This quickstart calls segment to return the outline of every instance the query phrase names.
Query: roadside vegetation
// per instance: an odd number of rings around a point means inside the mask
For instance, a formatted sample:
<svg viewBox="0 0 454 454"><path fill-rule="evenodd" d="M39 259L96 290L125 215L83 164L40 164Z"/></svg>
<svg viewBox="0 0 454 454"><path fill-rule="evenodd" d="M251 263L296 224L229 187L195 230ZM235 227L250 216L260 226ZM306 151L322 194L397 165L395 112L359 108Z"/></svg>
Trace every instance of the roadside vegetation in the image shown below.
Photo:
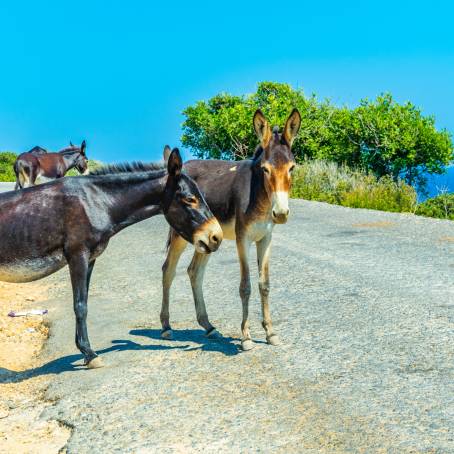
<svg viewBox="0 0 454 454"><path fill-rule="evenodd" d="M415 212L417 196L414 188L401 180L394 181L390 176L377 177L370 172L351 169L345 165L339 165L334 162L319 160L306 160L294 169L291 197L320 201L355 208L364 208L396 212Z"/></svg>
<svg viewBox="0 0 454 454"><path fill-rule="evenodd" d="M15 175L13 170L13 166L17 156L14 152L0 152L0 182L8 182L15 181Z"/></svg>
<svg viewBox="0 0 454 454"><path fill-rule="evenodd" d="M454 220L454 193L442 193L436 197L428 199L422 203L418 204L416 211L416 214L423 216L431 217Z"/></svg>

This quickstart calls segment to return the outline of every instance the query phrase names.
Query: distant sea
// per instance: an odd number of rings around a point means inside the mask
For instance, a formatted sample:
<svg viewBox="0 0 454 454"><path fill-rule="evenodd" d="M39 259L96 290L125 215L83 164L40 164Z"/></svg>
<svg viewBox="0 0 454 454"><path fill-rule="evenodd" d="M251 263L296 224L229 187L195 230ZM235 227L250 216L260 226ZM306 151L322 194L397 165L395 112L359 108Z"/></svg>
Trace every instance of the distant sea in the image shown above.
<svg viewBox="0 0 454 454"><path fill-rule="evenodd" d="M448 167L446 173L441 175L429 175L427 188L429 193L428 197L433 197L439 194L443 189L447 189L447 192L454 193L454 165L450 165L452 166ZM424 200L427 198L420 195L419 196L420 201Z"/></svg>

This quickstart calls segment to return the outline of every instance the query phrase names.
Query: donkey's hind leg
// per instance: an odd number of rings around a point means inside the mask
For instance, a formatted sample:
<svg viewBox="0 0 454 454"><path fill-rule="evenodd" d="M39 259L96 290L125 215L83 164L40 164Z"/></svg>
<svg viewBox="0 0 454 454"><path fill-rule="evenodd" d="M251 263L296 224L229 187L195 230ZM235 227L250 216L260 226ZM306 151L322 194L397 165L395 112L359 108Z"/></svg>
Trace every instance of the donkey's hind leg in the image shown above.
<svg viewBox="0 0 454 454"><path fill-rule="evenodd" d="M172 229L169 233L169 245L166 259L162 267L162 273L163 271L162 280L163 289L162 306L160 316L162 327L161 335L163 338L170 339L172 338L172 332L169 319L169 300L170 288L174 278L177 264L182 253L187 246L187 242Z"/></svg>
<svg viewBox="0 0 454 454"><path fill-rule="evenodd" d="M210 338L217 338L222 337L209 321L208 315L206 309L203 293L203 281L205 269L209 259L209 255L197 252L195 252L187 271L189 275L195 304L196 314L198 323L206 330L206 336Z"/></svg>
<svg viewBox="0 0 454 454"><path fill-rule="evenodd" d="M102 362L91 348L88 336L87 325L86 321L87 317L87 304L89 283L92 270L94 265L94 261L89 264L88 257L88 253L78 253L68 257L68 261L73 291L73 296L74 310L76 318L76 333L75 335L76 345L83 355L86 365L90 368L102 367Z"/></svg>
<svg viewBox="0 0 454 454"><path fill-rule="evenodd" d="M265 331L268 344L273 345L279 345L280 341L278 335L274 333L269 308L269 293L270 289L269 272L269 262L272 234L266 236L256 243L257 251L257 256L259 272L259 290L261 299L262 313L263 318L262 325Z"/></svg>

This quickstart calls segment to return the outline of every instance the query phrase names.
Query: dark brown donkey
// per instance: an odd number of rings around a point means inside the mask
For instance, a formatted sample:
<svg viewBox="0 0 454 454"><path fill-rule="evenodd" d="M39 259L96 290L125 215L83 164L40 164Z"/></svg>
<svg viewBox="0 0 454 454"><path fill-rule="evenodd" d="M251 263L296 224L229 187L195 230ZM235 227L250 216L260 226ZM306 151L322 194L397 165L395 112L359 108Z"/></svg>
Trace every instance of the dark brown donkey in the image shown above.
<svg viewBox="0 0 454 454"><path fill-rule="evenodd" d="M299 112L295 108L290 115L281 135L276 127L272 131L262 112L258 110L253 117L253 125L260 142L252 160L245 160L240 162L216 160L195 160L187 162L184 167L187 174L196 181L210 208L220 223L226 239L236 240L237 249L241 271L240 295L243 307L242 334L242 348L249 351L254 345L250 335L248 317L248 305L251 291L249 267L249 250L252 242L256 243L259 272L259 287L261 298L263 321L267 342L272 345L278 345L279 339L273 330L269 309L269 264L270 248L274 224L286 223L289 213L288 199L291 180L291 173L295 163L291 149L292 143L300 128L301 120ZM172 334L169 319L169 292L179 258L188 243L176 231L170 230L168 253L163 268L163 296L161 316L162 336L168 339ZM210 256L195 252L188 270L193 292L198 323L212 336L219 335L209 321L205 306L202 288L204 271Z"/></svg>
<svg viewBox="0 0 454 454"><path fill-rule="evenodd" d="M34 186L38 177L43 180L47 181L64 177L70 169L75 168L80 173L85 175L88 171L88 163L86 155L86 143L84 139L80 147L72 145L55 153L50 153L40 147L35 147L29 152L19 155L14 164L14 170L16 177L16 184L15 189Z"/></svg>
<svg viewBox="0 0 454 454"><path fill-rule="evenodd" d="M126 227L157 214L163 214L173 229L187 241L193 244L199 253L208 253L217 249L222 240L222 231L193 180L181 172L182 162L178 150L174 149L169 159L167 168L162 164L145 165L140 163L105 167L88 176L65 178L19 191L0 194L0 280L10 282L29 282L48 276L68 264L73 290L74 309L76 317L76 345L82 353L89 368L99 367L102 363L90 346L86 325L88 292L91 274L97 257L103 252L112 236Z"/></svg>

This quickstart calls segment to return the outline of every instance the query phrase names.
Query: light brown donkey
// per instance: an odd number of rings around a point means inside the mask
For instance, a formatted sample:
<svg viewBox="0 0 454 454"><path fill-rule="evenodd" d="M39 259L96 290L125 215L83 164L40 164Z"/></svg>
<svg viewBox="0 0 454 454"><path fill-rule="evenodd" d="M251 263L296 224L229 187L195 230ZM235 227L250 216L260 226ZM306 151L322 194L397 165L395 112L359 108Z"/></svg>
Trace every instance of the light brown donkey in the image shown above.
<svg viewBox="0 0 454 454"><path fill-rule="evenodd" d="M274 333L269 309L269 261L273 227L286 222L289 214L288 200L291 181L291 172L296 164L291 149L292 143L300 128L301 118L298 110L294 108L287 121L281 134L276 126L272 131L261 110L257 110L253 119L253 126L260 141L252 160L239 161L207 160L191 160L184 165L185 172L196 181L210 208L222 227L224 238L236 241L241 273L241 279L239 291L243 306L242 333L242 350L251 350L254 345L250 334L248 318L248 306L251 290L249 266L249 253L251 242L256 243L259 272L259 289L261 298L263 321L267 342L272 345L277 345L280 341L278 335ZM169 318L169 293L178 261L188 242L171 229L169 236L168 252L163 268L163 295L161 315L162 337L170 338L172 334ZM194 297L198 323L206 330L207 337L215 337L220 335L209 321L202 291L204 271L210 256L196 251L188 270Z"/></svg>

